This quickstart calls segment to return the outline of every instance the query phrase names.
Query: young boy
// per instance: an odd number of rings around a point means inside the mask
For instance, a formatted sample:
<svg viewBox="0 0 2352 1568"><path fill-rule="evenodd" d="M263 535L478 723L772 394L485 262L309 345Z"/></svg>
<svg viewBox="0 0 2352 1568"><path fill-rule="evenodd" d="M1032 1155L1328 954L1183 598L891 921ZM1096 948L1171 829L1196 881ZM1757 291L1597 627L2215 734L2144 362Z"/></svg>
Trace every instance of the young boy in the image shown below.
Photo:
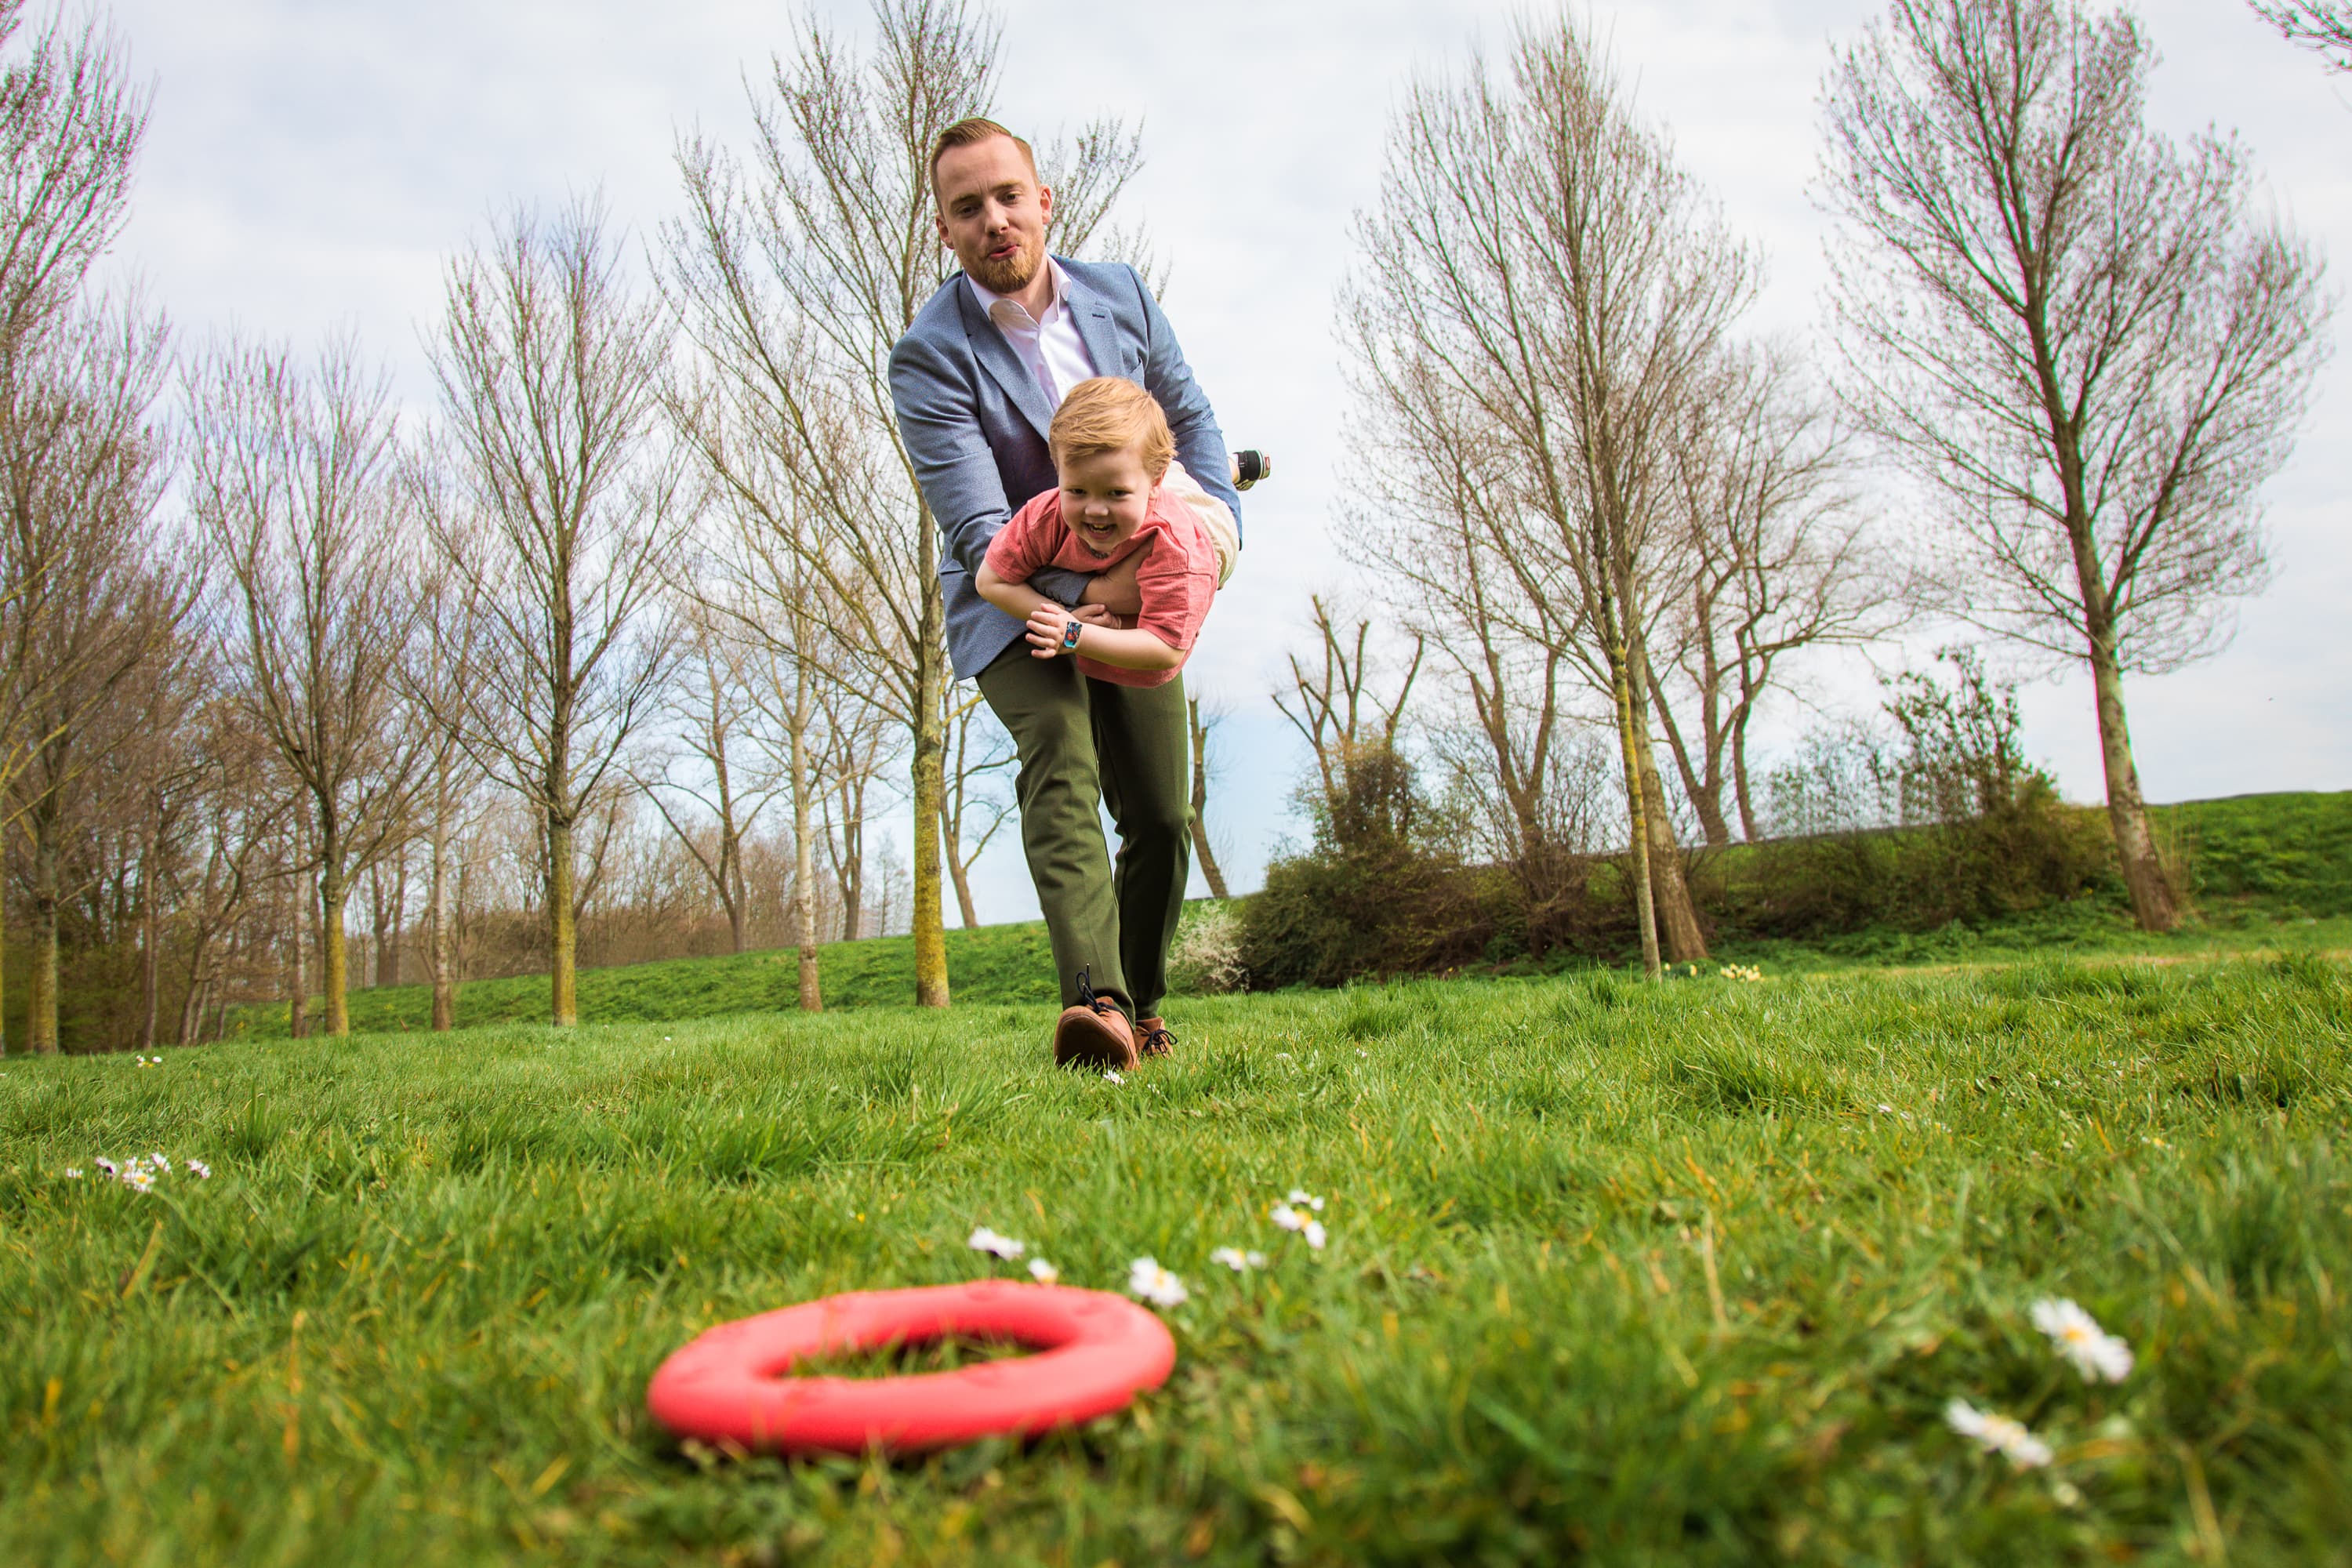
<svg viewBox="0 0 2352 1568"><path fill-rule="evenodd" d="M974 585L986 601L1024 621L1034 658L1071 656L1087 676L1129 686L1158 686L1173 679L1188 657L1217 589L1230 574L1238 542L1230 510L1194 482L1174 460L1174 441L1159 403L1140 386L1121 378L1099 377L1078 383L1065 397L1049 427L1048 441L1060 485L1034 498L1012 516L990 545ZM1137 605L1116 625L1091 624L1026 585L1032 574L1050 564L1095 574L1131 558L1136 556Z"/></svg>

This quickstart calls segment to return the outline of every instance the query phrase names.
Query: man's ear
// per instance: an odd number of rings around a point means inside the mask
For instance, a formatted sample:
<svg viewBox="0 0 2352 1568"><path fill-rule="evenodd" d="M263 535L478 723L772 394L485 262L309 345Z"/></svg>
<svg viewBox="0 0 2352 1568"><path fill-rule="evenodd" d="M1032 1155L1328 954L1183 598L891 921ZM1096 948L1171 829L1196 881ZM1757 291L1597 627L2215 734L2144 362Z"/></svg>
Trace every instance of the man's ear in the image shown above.
<svg viewBox="0 0 2352 1568"><path fill-rule="evenodd" d="M1052 190L1041 184L1038 188L1037 198L1041 215L1041 227L1050 227L1053 216L1054 201Z"/></svg>
<svg viewBox="0 0 2352 1568"><path fill-rule="evenodd" d="M935 201L933 211L935 231L941 247L952 252L953 247L949 236L947 222L944 213Z"/></svg>

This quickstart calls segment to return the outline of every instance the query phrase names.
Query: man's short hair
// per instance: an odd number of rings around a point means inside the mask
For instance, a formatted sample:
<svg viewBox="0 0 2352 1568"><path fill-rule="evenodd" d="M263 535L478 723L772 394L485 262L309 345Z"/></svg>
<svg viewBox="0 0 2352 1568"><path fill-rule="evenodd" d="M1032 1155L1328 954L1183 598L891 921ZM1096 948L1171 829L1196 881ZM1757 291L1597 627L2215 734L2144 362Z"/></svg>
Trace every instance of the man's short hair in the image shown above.
<svg viewBox="0 0 2352 1568"><path fill-rule="evenodd" d="M929 162L929 171L935 201L940 197L936 166L946 152L1000 137L1012 141L1028 163L1034 177L1037 172L1034 153L1029 143L996 121L982 117L970 117L953 123L940 132L934 142Z"/></svg>
<svg viewBox="0 0 2352 1568"><path fill-rule="evenodd" d="M1147 473L1157 484L1175 457L1175 443L1159 401L1139 384L1118 377L1097 377L1080 382L1068 392L1048 427L1049 449L1057 467L1071 460L1112 452L1137 449Z"/></svg>

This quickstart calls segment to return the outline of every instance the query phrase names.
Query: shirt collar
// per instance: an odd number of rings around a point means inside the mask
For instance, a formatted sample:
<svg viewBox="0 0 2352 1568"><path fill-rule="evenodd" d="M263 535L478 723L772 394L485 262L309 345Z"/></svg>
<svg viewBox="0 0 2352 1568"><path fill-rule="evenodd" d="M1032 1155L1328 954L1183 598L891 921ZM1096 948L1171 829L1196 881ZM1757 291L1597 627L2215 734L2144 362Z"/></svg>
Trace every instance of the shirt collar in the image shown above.
<svg viewBox="0 0 2352 1568"><path fill-rule="evenodd" d="M1055 321L1063 310L1068 295L1068 278L1056 259L1048 253L1045 262L1052 283L1052 293L1042 318L1036 319L1035 324L1042 326ZM998 306L1003 305L1020 318L1026 318L1026 310L1009 297L991 291L966 272L966 280L984 314L993 321L999 318Z"/></svg>

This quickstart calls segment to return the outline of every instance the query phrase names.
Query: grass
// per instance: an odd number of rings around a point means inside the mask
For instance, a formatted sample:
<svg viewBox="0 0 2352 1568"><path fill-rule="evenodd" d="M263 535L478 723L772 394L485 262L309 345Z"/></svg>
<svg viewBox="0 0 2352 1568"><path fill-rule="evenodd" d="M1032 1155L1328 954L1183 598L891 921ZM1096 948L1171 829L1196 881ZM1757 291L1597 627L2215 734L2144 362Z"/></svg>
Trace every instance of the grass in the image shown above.
<svg viewBox="0 0 2352 1568"><path fill-rule="evenodd" d="M1611 974L1406 985L1189 1003L1181 1055L1118 1086L1048 1068L1035 1005L828 1014L210 1047L144 1069L121 1058L7 1062L0 1081L0 1562L148 1564L1232 1563L2324 1563L2352 1554L2352 973L2299 955L1635 984ZM1147 1252L1188 1280L1172 1380L1127 1415L1024 1447L989 1443L918 1462L782 1463L684 1451L648 1424L641 1396L662 1356L710 1324L833 1291L1016 1273L961 1246L975 1223L1020 1236L1074 1282L1116 1289ZM2046 1294L2082 1301L2139 1357L2121 1386L2087 1385L2053 1358L2027 1313ZM2024 1419L2058 1451L2050 1470L2017 1472L1946 1428L1952 1396ZM169 1176L146 1196L63 1170L151 1149L212 1161L212 1181ZM1274 1231L1265 1206L1296 1183L1328 1195L1326 1251ZM1207 1264L1216 1246L1263 1247L1274 1266L1239 1278Z"/></svg>

